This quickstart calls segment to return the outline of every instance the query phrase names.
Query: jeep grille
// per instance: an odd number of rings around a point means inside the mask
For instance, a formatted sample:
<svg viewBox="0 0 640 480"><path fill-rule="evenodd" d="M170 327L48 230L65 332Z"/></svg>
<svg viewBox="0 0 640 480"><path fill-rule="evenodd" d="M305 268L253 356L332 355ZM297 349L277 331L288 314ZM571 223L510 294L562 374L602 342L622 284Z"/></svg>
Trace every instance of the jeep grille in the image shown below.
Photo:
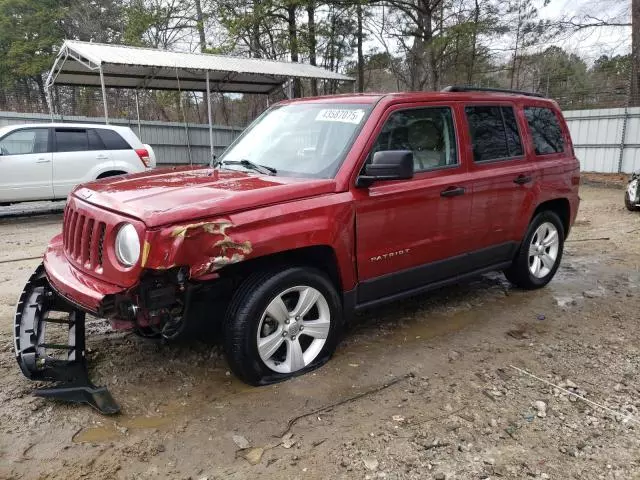
<svg viewBox="0 0 640 480"><path fill-rule="evenodd" d="M106 228L106 224L81 213L69 206L67 206L63 222L63 241L64 249L67 255L74 260L89 269L95 269L103 266L103 246Z"/></svg>

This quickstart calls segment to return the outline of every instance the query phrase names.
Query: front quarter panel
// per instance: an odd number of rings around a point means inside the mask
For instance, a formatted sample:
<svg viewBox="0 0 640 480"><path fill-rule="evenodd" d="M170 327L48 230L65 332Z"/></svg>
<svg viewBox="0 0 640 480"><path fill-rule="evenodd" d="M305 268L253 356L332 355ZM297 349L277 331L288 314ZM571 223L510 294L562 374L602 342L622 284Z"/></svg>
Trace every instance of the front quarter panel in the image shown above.
<svg viewBox="0 0 640 480"><path fill-rule="evenodd" d="M356 279L354 253L354 213L351 193L345 192L325 195L251 210L157 229L148 232L143 245L141 263L142 268L162 270L175 267L188 266L191 280L204 280L214 277L220 270L229 265L274 254L312 246L329 246L334 250L343 290L355 287Z"/></svg>

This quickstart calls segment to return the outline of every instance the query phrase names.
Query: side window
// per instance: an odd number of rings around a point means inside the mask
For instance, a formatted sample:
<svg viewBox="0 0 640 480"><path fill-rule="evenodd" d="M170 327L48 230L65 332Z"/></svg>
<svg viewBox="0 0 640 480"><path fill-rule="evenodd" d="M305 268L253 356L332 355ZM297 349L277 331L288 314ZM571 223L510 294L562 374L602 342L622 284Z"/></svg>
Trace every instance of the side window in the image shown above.
<svg viewBox="0 0 640 480"><path fill-rule="evenodd" d="M479 162L523 156L523 148L513 108L498 106L472 106L465 109L470 129L475 163Z"/></svg>
<svg viewBox="0 0 640 480"><path fill-rule="evenodd" d="M56 149L57 152L65 152L86 151L89 149L87 131L84 129L55 129Z"/></svg>
<svg viewBox="0 0 640 480"><path fill-rule="evenodd" d="M22 129L10 133L0 140L0 152L4 155L18 155L44 153L48 152L48 129L43 128L37 129Z"/></svg>
<svg viewBox="0 0 640 480"><path fill-rule="evenodd" d="M372 149L369 162L375 152L391 150L411 150L414 155L414 168L416 172L454 165L458 163L452 113L451 109L447 107L430 107L398 111L391 114L384 125Z"/></svg>
<svg viewBox="0 0 640 480"><path fill-rule="evenodd" d="M504 121L507 148L510 157L516 157L524 155L523 148L515 116L514 109L510 107L502 107L501 110Z"/></svg>
<svg viewBox="0 0 640 480"><path fill-rule="evenodd" d="M548 108L540 107L525 107L524 111L532 136L536 155L543 155L564 152L564 138L560 124L555 112Z"/></svg>
<svg viewBox="0 0 640 480"><path fill-rule="evenodd" d="M97 133L94 129L87 130L88 140L88 150L106 150L105 146L103 142Z"/></svg>
<svg viewBox="0 0 640 480"><path fill-rule="evenodd" d="M112 130L106 129L96 129L96 131L105 146L105 150L118 150L131 149L132 147L116 132Z"/></svg>

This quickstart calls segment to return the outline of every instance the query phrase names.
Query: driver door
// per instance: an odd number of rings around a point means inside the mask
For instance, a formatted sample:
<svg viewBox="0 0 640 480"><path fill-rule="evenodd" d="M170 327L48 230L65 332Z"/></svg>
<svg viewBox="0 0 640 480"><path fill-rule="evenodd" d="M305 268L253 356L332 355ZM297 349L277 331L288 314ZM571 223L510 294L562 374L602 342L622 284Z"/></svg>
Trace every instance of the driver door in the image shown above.
<svg viewBox="0 0 640 480"><path fill-rule="evenodd" d="M28 201L33 200L44 200L53 198L52 177L52 155L49 128L22 128L12 131L0 139L0 198L0 202Z"/></svg>
<svg viewBox="0 0 640 480"><path fill-rule="evenodd" d="M356 212L356 250L359 281L358 304L369 303L451 277L466 270L462 255L466 250L471 204L470 185L466 165L461 159L459 118L451 105L429 104L398 105L387 113L368 149L367 162L374 152L382 150L413 150L415 177L409 180L377 181L367 188L354 189Z"/></svg>

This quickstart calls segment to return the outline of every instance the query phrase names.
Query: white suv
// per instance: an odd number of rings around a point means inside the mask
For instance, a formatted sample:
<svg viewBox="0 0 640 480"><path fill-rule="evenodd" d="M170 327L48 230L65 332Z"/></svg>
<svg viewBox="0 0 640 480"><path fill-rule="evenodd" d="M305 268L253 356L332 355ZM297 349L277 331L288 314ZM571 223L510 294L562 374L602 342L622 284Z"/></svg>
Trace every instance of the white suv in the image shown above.
<svg viewBox="0 0 640 480"><path fill-rule="evenodd" d="M7 126L0 128L0 204L25 201L66 199L73 187L79 184L101 178L128 173L140 172L155 167L155 158L151 147L142 143L129 127L93 124L45 123Z"/></svg>

